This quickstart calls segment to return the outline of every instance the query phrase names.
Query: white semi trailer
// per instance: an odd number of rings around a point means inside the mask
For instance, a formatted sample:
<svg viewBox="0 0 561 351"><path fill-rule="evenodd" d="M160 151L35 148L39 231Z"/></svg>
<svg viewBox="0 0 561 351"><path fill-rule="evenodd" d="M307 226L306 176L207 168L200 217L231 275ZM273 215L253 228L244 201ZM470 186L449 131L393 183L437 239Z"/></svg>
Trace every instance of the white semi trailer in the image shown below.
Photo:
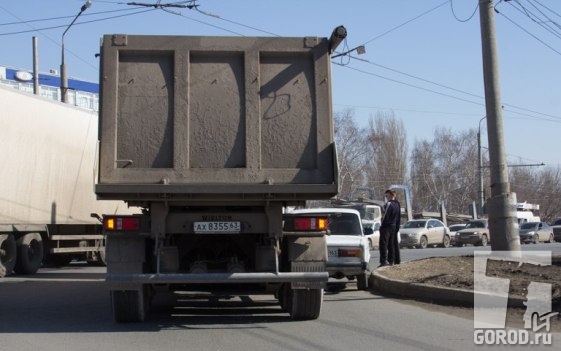
<svg viewBox="0 0 561 351"><path fill-rule="evenodd" d="M0 139L2 143L0 158L2 165L0 169L0 256L3 267L1 274L34 274L43 263L49 262L56 265L62 265L75 258L100 263L104 261L105 247L100 220L92 217L92 213L113 213L130 212L123 201L97 201L94 192L94 185L98 122L97 112L85 110L5 87L0 87L0 99L2 106L0 117Z"/></svg>

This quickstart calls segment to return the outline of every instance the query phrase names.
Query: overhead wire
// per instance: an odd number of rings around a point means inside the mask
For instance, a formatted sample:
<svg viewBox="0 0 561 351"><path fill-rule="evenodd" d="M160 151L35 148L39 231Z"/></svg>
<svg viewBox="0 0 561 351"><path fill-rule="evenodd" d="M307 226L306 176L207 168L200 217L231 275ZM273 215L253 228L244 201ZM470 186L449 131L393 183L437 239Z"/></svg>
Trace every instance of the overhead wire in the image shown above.
<svg viewBox="0 0 561 351"><path fill-rule="evenodd" d="M389 81L432 93L481 106L485 106L485 103L466 99L458 96L444 93L438 91L384 76L376 73L370 72L364 70L333 62L335 64L347 68L372 76ZM507 103L503 103L503 106L507 106L512 109L504 109L506 111L530 118L553 122L557 122L561 123L561 116L558 116L547 114ZM475 94L451 87L394 69L368 61L369 60L359 59L361 61L411 78L459 93L474 97L480 100L485 100L484 96ZM355 59L357 58L349 54L350 58ZM513 109L524 111L525 113L513 110ZM529 115L528 113L531 113L535 115Z"/></svg>
<svg viewBox="0 0 561 351"><path fill-rule="evenodd" d="M479 3L478 2L473 12L469 17L465 19L461 19L456 15L453 4L453 0L450 0L451 10L452 13L455 19L460 22L467 22L471 20L475 15L479 7Z"/></svg>
<svg viewBox="0 0 561 351"><path fill-rule="evenodd" d="M73 25L80 25L98 22L104 21L112 19L118 18L135 15L147 12L153 11L156 9L143 9L143 10L121 15L116 16L112 16L88 21L83 21L77 22ZM30 27L33 29L28 30L16 31L14 32L0 33L0 36L13 35L32 32L37 32L54 29L63 28L67 27L69 24L65 24L61 25L53 26L38 28Z"/></svg>
<svg viewBox="0 0 561 351"><path fill-rule="evenodd" d="M499 5L498 3L495 7L495 11L501 16L503 17L521 30L535 39L551 50L561 56L561 52L560 52L532 33L521 25L517 23L509 17L504 14L503 12L499 11L498 12L497 6ZM510 4L510 1L506 2Z"/></svg>
<svg viewBox="0 0 561 351"><path fill-rule="evenodd" d="M365 74L376 77L443 96L473 104L484 106L484 104L449 94L442 93L437 91L401 81L370 72L355 68L345 67ZM457 89L406 73L356 57L349 55L348 60L353 59L363 61L376 66L431 84L479 99L483 99L484 97ZM389 30L366 41L363 45L370 43L432 12L449 3L450 3L453 11L453 0L448 0L394 27ZM192 8L205 16L211 17L236 25L249 29L258 31L275 36L279 35L215 15L201 10L197 6ZM561 117L550 115L524 108L508 104L503 104L507 106L527 112L549 117L548 119L521 113L516 111L508 111L524 116L532 118L536 118L548 121L555 121ZM155 10L163 5L160 0L157 4L151 4L156 7L119 16L115 16L89 21L83 21L75 24L84 24L112 19L141 13ZM241 36L245 36L243 34L190 17L179 14L182 18ZM6 33L0 33L0 35L17 34L27 32L44 30L65 27L63 26L53 26L25 31ZM121 11L130 11L128 10L116 10L87 14L90 15L96 15ZM183 1L169 4L195 4L195 1ZM44 20L52 20L60 18L68 18L72 16L63 16ZM42 20L31 20L29 21L22 21L19 23L30 23ZM468 20L473 17L477 8L476 8ZM346 66L347 64L334 63L340 66ZM124 4L123 2L111 2L113 3ZM137 7L133 10L141 8ZM454 16L458 19L455 13Z"/></svg>
<svg viewBox="0 0 561 351"><path fill-rule="evenodd" d="M534 12L528 9L518 0L517 0L507 2L514 8L522 14L547 31L558 38L561 38L561 34L555 28L551 28L552 24L559 28L559 25L546 16L541 10L537 9L546 19L542 19L539 15L534 14ZM518 3L518 6L513 5ZM532 6L534 6L531 2Z"/></svg>
<svg viewBox="0 0 561 351"><path fill-rule="evenodd" d="M73 19L76 15L70 15L66 16L60 16L47 18L37 19L26 20L22 20L15 22L0 23L0 26L17 25L21 24L25 24L37 22L44 22L57 20L64 19ZM94 16L102 14L129 11L133 11L141 7L138 7L134 9L131 8L115 10L85 13L81 15L83 17ZM2 8L7 12L9 11Z"/></svg>

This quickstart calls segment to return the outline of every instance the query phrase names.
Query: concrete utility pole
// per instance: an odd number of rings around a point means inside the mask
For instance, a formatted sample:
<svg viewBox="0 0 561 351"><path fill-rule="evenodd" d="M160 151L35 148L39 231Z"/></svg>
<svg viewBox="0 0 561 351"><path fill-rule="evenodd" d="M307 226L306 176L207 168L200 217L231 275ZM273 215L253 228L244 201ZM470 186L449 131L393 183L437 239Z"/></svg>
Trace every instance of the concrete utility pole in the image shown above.
<svg viewBox="0 0 561 351"><path fill-rule="evenodd" d="M516 215L516 195L510 192L510 187L508 179L508 173L504 143L503 127L499 83L498 60L496 44L493 0L479 0L480 19L485 93L490 169L491 196L487 201L487 209L492 251L520 251L520 245Z"/></svg>
<svg viewBox="0 0 561 351"><path fill-rule="evenodd" d="M487 117L485 116L480 119L479 123L477 136L478 150L478 181L479 185L478 189L479 207L478 212L480 218L484 212L485 198L483 182L483 174L482 170L483 166L483 162L481 140L481 122Z"/></svg>
<svg viewBox="0 0 561 351"><path fill-rule="evenodd" d="M38 70L39 72L38 53L38 39L35 35L32 39L32 43L33 47L32 46L33 54L33 90L34 94L38 95L39 93L39 75Z"/></svg>

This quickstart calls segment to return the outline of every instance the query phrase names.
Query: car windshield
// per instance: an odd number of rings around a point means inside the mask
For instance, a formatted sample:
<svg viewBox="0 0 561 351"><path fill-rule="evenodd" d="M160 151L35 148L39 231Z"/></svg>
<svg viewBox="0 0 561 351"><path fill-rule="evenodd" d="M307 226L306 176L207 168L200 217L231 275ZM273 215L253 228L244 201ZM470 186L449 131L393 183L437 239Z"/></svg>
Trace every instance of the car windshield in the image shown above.
<svg viewBox="0 0 561 351"><path fill-rule="evenodd" d="M529 229L535 229L537 227L538 223L534 222L527 222L520 225L520 229L528 230Z"/></svg>
<svg viewBox="0 0 561 351"><path fill-rule="evenodd" d="M473 221L468 223L465 228L485 228L485 226L484 222L480 221Z"/></svg>
<svg viewBox="0 0 561 351"><path fill-rule="evenodd" d="M458 224L456 225L452 225L448 228L452 231L455 231L465 228L465 224Z"/></svg>
<svg viewBox="0 0 561 351"><path fill-rule="evenodd" d="M426 221L409 221L402 227L405 228L424 228L426 224Z"/></svg>
<svg viewBox="0 0 561 351"><path fill-rule="evenodd" d="M353 235L358 236L362 235L359 218L356 215L347 213L340 213L342 214L332 215L329 218L329 222L328 227L330 234L341 235Z"/></svg>

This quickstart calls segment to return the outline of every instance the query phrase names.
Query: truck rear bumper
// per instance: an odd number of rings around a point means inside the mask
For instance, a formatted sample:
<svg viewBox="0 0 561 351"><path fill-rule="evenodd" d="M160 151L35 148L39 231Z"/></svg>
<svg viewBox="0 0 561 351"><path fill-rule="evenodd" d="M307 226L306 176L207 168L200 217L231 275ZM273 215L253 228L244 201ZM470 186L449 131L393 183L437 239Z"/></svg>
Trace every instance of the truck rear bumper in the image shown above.
<svg viewBox="0 0 561 351"><path fill-rule="evenodd" d="M106 280L109 284L114 283L120 285L124 283L159 284L173 284L206 283L210 284L233 283L292 283L296 282L301 283L323 283L328 281L328 272L282 272L280 273L194 273L179 274L175 273L119 274L107 274Z"/></svg>

